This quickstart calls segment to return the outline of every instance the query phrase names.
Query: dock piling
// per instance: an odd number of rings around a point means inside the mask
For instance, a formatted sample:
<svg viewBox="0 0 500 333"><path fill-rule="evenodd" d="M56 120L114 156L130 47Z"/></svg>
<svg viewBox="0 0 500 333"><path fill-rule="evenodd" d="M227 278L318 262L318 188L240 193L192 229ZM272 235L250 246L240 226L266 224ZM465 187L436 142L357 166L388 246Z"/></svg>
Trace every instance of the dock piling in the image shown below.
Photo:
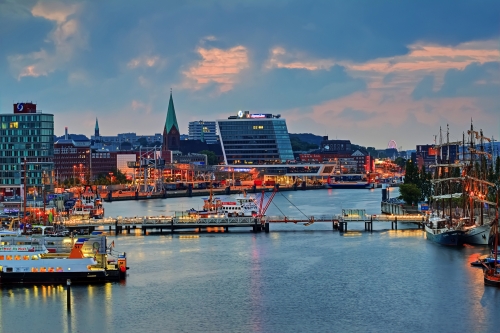
<svg viewBox="0 0 500 333"><path fill-rule="evenodd" d="M71 310L71 279L67 279L67 311L70 312Z"/></svg>

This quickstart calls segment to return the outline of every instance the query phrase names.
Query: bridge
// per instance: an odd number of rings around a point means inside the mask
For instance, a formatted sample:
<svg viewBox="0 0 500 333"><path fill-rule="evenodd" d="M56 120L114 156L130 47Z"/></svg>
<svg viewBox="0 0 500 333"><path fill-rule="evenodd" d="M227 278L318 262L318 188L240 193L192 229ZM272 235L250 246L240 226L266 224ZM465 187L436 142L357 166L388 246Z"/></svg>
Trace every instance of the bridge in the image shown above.
<svg viewBox="0 0 500 333"><path fill-rule="evenodd" d="M298 223L309 226L315 223L331 223L333 229L343 232L347 231L348 223L365 223L365 231L373 231L373 222L380 222L391 223L391 230L398 230L398 223L409 223L416 224L418 228L422 227L426 219L421 215L370 215L361 209L343 209L341 214L294 217L290 216L277 216L251 217L247 216L235 217L229 217L223 214L214 214L202 218L190 215L186 212L172 216L165 216L123 217L81 220L66 220L61 222L70 230L88 229L92 231L99 228L106 228L119 234L123 232L129 233L135 229L141 229L144 235L149 231L169 232L173 233L177 230L182 229L213 230L229 231L229 227L251 227L254 232L264 231L269 232L270 224L281 223Z"/></svg>

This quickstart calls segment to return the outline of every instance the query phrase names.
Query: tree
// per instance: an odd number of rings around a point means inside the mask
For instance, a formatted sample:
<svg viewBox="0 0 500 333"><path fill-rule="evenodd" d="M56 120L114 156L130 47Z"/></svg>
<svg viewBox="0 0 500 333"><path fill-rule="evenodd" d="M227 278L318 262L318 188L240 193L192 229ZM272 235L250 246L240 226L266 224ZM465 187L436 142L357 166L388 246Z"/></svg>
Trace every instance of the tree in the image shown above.
<svg viewBox="0 0 500 333"><path fill-rule="evenodd" d="M405 159L401 157L397 157L394 163L398 165L399 167L404 168L405 168L406 161Z"/></svg>
<svg viewBox="0 0 500 333"><path fill-rule="evenodd" d="M291 137L290 140L292 146L292 150L295 151L306 151L314 149L318 149L320 147L317 145L302 141L297 137Z"/></svg>
<svg viewBox="0 0 500 333"><path fill-rule="evenodd" d="M404 200L407 204L417 204L420 199L422 195L422 193L420 189L414 184L401 184L399 188L400 194L399 198Z"/></svg>
<svg viewBox="0 0 500 333"><path fill-rule="evenodd" d="M418 167L414 164L412 160L408 160L406 161L405 170L405 176L404 183L407 184L417 184L418 186L419 180L419 174Z"/></svg>
<svg viewBox="0 0 500 333"><path fill-rule="evenodd" d="M149 145L149 144L146 138L142 137L137 140L137 141L139 144L140 145L143 147L148 147Z"/></svg>
<svg viewBox="0 0 500 333"><path fill-rule="evenodd" d="M203 150L198 153L201 154L207 155L207 161L208 165L217 165L218 163L218 159L216 155L213 151L205 150Z"/></svg>

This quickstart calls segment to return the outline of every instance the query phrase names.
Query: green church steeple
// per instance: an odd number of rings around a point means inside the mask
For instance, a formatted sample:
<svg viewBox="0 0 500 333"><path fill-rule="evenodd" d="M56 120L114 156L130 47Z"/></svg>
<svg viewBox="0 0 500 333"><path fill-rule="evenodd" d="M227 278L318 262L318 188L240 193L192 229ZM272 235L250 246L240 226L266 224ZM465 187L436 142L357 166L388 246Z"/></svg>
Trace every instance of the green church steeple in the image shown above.
<svg viewBox="0 0 500 333"><path fill-rule="evenodd" d="M99 129L98 120L96 116L95 131L95 136L98 137L99 137Z"/></svg>
<svg viewBox="0 0 500 333"><path fill-rule="evenodd" d="M176 117L174 105L172 96L172 92L171 90L168 108L166 121L165 126L166 133L169 133L173 126L176 128L177 132L179 132L179 128Z"/></svg>

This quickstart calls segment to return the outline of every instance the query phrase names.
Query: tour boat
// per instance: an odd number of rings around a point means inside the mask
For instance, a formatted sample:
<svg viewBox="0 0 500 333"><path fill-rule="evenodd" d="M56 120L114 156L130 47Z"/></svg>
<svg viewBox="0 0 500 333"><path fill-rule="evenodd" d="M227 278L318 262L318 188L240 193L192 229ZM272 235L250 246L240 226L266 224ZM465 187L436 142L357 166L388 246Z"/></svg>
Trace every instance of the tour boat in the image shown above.
<svg viewBox="0 0 500 333"><path fill-rule="evenodd" d="M69 279L74 283L95 283L119 280L124 277L127 269L125 254L119 255L117 265L108 263L105 236L101 241L93 244L95 250L94 256L86 257L82 251L83 245L88 239L80 238L76 241L68 257L50 257L42 239L26 239L22 241L16 240L15 245L0 245L0 285L11 284L43 284L64 283Z"/></svg>

